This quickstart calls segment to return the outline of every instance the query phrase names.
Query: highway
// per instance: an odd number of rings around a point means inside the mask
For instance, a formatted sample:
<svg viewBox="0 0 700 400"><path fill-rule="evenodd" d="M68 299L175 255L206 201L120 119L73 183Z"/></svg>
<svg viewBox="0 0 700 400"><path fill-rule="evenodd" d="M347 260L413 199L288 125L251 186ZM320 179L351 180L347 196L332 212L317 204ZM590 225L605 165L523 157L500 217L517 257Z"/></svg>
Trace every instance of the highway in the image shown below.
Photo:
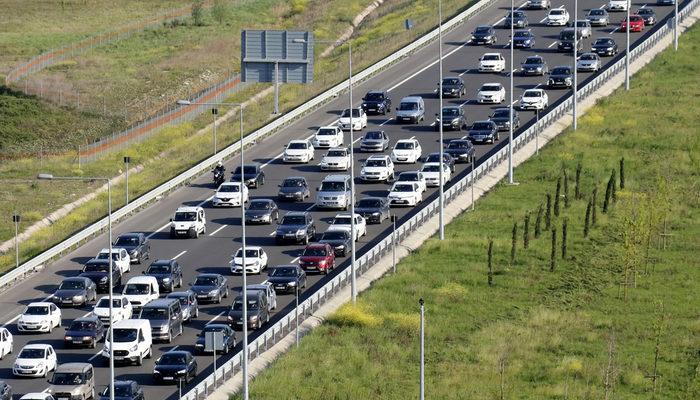
<svg viewBox="0 0 700 400"><path fill-rule="evenodd" d="M231 276L229 269L230 256L240 245L240 209L213 209L207 200L215 193L210 174L206 174L114 227L115 235L127 232L147 232L151 242L151 258L176 258L185 270L184 283L191 282L198 273L216 272L226 275L233 293L241 287L241 276ZM17 379L12 376L12 366L17 352L27 343L48 343L57 350L59 363L91 361L96 367L96 382L100 391L108 384L109 372L100 356L101 344L95 349L66 349L63 345L63 329L57 329L51 334L26 335L18 333L15 324L17 317L28 303L44 299L51 295L61 280L79 274L82 264L107 245L106 235L101 235L54 263L44 271L29 278L0 295L0 321L13 333L15 353L0 360L0 378L12 386L17 399L20 394L45 389L49 385L42 379ZM424 156L439 149L438 134L431 125L439 107L437 92L438 72L436 56L438 43L432 43L374 77L354 88L354 106L360 106L362 94L372 89L389 89L395 108L403 96L421 95L426 101L426 120L418 125L398 125L392 119L395 111L386 116L369 116L368 126L361 132L355 132L355 174L359 175L360 163L369 156L359 151L359 140L366 130L383 129L389 134L392 146L399 139L415 137L421 142ZM510 52L508 45L509 29L503 29L502 20L510 6L510 1L500 1L443 37L443 73L445 77L458 75L464 79L468 93L463 99L444 99L444 105L464 105L468 122L487 119L493 109L508 105L482 105L475 102L477 90L485 82L501 82L508 91L508 73L481 74L476 71L479 57L487 52L500 52L505 58L508 69ZM282 164L281 159L282 148L289 140L310 137L319 126L333 124L348 103L347 97L341 96L246 151L246 163L255 162L264 166L266 184L250 191L251 198L276 198L277 186L286 176L305 176L312 188L318 187L326 174L317 165L326 150L316 150L314 161L308 164ZM225 321L225 313L235 296L231 296L220 305L201 305L198 319L186 325L184 333L170 344L154 343L154 357L145 361L143 366L117 366L116 379L133 379L145 385L147 399L176 398L177 386L154 386L151 376L155 359L163 352L175 347L194 352L195 335L210 321ZM536 36L535 49L515 50L514 65L516 69L527 56L537 54L544 56L550 68L560 65L573 65L572 55L556 52L557 37L562 27L546 27L541 22L546 15L546 10L526 10L532 31ZM179 205L203 205L207 218L207 234L199 239L168 239L168 221ZM270 257L269 265L295 263L302 249L302 245L275 246L274 225L247 225L247 244L263 246ZM315 191L304 203L278 203L282 212L310 210L319 233L325 231L327 224L337 212L314 210ZM546 89L546 77L523 77L516 73L514 100L527 88L541 87L548 91L550 108L571 91ZM583 51L590 51L590 43L598 37L613 36L620 47L620 53L624 52L625 35L616 29L625 13L611 13L611 26L593 28L592 36L584 40ZM497 28L498 44L491 46L468 46L466 42L476 25L497 23L502 26ZM376 240L390 232L390 222L386 221L380 225L368 225L368 234L357 243L358 255L370 248ZM387 196L388 184L366 184L356 181L356 199L366 196ZM79 309L63 309L63 327L68 326L71 320L89 313L91 306ZM660 7L635 0L631 11L643 6L655 8L659 21L674 10L672 6ZM579 19L584 19L587 11L608 4L599 0L580 2ZM200 378L210 373L212 356L197 356ZM324 277L310 274L306 292L312 291L324 281ZM417 208L393 208L400 222L415 212ZM278 296L278 315L295 299L290 295ZM124 279L139 275L149 265L147 260L143 265L134 265ZM552 2L553 7L567 7L573 21L573 0ZM413 165L397 164L397 172L421 169L421 163ZM535 112L519 112L523 126L534 119ZM448 140L465 136L467 132L446 131L443 136ZM478 158L487 153L495 145L476 145ZM248 276L248 283L257 283L267 279L265 273ZM651 32L650 26L643 33L631 33L633 44ZM237 156L226 164L227 178L238 163ZM583 84L593 73L579 73L579 86ZM468 166L459 163L457 173L462 175L468 172ZM424 194L424 203L438 190L433 188ZM339 270L349 265L349 256L342 260ZM501 142L507 141L508 132L501 132ZM612 63L613 57L603 59L606 65ZM219 357L222 363L229 356ZM516 8L525 3L518 1Z"/></svg>

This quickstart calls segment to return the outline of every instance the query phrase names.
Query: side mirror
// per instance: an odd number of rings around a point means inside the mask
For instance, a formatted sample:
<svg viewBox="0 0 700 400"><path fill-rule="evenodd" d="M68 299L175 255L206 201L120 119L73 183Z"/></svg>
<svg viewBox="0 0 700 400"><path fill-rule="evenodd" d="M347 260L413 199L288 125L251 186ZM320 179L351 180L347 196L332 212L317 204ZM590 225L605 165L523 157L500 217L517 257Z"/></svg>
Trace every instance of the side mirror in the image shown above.
<svg viewBox="0 0 700 400"><path fill-rule="evenodd" d="M142 274L145 275L146 273L146 271L142 271Z"/></svg>
<svg viewBox="0 0 700 400"><path fill-rule="evenodd" d="M436 118L439 114L437 113L435 113Z"/></svg>
<svg viewBox="0 0 700 400"><path fill-rule="evenodd" d="M316 187L315 191L316 189L317 193L320 189L320 187Z"/></svg>
<svg viewBox="0 0 700 400"><path fill-rule="evenodd" d="M398 107L396 107L395 110L398 111Z"/></svg>
<svg viewBox="0 0 700 400"><path fill-rule="evenodd" d="M171 218L168 220L171 222L174 220Z"/></svg>

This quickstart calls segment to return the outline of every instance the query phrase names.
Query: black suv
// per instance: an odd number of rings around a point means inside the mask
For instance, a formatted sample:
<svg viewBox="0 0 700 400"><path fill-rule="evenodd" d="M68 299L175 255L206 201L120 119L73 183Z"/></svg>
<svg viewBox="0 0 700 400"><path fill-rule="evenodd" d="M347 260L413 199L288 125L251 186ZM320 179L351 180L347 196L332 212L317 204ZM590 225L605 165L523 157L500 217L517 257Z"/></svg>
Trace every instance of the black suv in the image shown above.
<svg viewBox="0 0 700 400"><path fill-rule="evenodd" d="M264 184L265 180L265 175L263 171L258 164L245 164L243 167L243 175L244 181L246 186L250 188L257 188ZM241 175L242 171L239 165L232 174L231 181L234 182L241 182Z"/></svg>
<svg viewBox="0 0 700 400"><path fill-rule="evenodd" d="M366 94L363 98L362 108L367 114L372 113L380 114L384 115L391 110L391 99L387 91L372 90L366 93Z"/></svg>
<svg viewBox="0 0 700 400"><path fill-rule="evenodd" d="M528 27L529 23L526 14L522 11L516 10L511 14L509 11L504 20L504 28L510 28L512 23L514 28L524 28Z"/></svg>
<svg viewBox="0 0 700 400"><path fill-rule="evenodd" d="M478 27L471 33L471 43L476 44L494 44L497 42L497 38L496 33L493 26L487 25L476 26Z"/></svg>
<svg viewBox="0 0 700 400"><path fill-rule="evenodd" d="M456 130L461 131L462 129L467 127L467 123L465 114L462 106L448 106L442 108L442 116L436 115L435 131L439 131L440 124L442 124L443 130Z"/></svg>
<svg viewBox="0 0 700 400"><path fill-rule="evenodd" d="M311 214L307 212L287 212L278 225L276 232L276 243L281 244L287 242L300 243L307 244L315 239L316 228Z"/></svg>
<svg viewBox="0 0 700 400"><path fill-rule="evenodd" d="M592 45L592 52L594 52L600 56L615 56L618 52L618 46L613 38L607 37L599 38L594 41Z"/></svg>
<svg viewBox="0 0 700 400"><path fill-rule="evenodd" d="M559 52L573 52L574 46L575 36L575 32L579 31L578 32L578 39L576 42L577 52L581 52L583 49L583 47L581 31L574 28L566 28L561 31L559 35L559 42L557 48Z"/></svg>
<svg viewBox="0 0 700 400"><path fill-rule="evenodd" d="M183 274L182 270L177 261L173 260L161 259L153 262L143 274L148 276L152 276L156 278L161 290L169 293L173 291L174 287L182 287Z"/></svg>
<svg viewBox="0 0 700 400"><path fill-rule="evenodd" d="M568 66L558 66L553 69L550 74L550 77L548 81L548 86L551 88L568 88L572 87L573 83L573 72L572 67Z"/></svg>
<svg viewBox="0 0 700 400"><path fill-rule="evenodd" d="M108 292L109 288L109 259L93 259L86 262L79 276L82 277L86 277L90 279L95 283L98 292ZM122 277L120 269L113 264L112 269L112 287L114 288L122 285Z"/></svg>
<svg viewBox="0 0 700 400"><path fill-rule="evenodd" d="M369 223L381 223L384 219L388 219L390 216L390 207L386 198L378 197L365 197L357 202L355 206L355 212L363 217ZM324 239L326 238L326 234L324 234Z"/></svg>
<svg viewBox="0 0 700 400"><path fill-rule="evenodd" d="M492 114L488 119L492 121L497 125L498 129L502 131L510 129L510 117L509 112L510 108L496 108ZM518 112L513 109L513 129L517 129L520 125L520 121Z"/></svg>
<svg viewBox="0 0 700 400"><path fill-rule="evenodd" d="M466 89L463 80L459 77L444 77L442 80L442 93L443 97L453 97L460 98L466 94ZM438 91L440 88L440 84L438 81Z"/></svg>

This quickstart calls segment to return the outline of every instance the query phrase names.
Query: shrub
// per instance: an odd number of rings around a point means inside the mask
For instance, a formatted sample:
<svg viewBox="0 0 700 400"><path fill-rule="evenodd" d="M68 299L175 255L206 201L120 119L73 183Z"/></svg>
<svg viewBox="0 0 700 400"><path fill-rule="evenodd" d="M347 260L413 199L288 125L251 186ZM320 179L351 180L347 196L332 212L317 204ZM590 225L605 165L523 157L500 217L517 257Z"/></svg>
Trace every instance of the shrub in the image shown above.
<svg viewBox="0 0 700 400"><path fill-rule="evenodd" d="M329 323L339 326L374 328L382 323L382 319L372 314L370 308L365 304L359 302L355 304L349 303L344 305L334 314L327 319Z"/></svg>

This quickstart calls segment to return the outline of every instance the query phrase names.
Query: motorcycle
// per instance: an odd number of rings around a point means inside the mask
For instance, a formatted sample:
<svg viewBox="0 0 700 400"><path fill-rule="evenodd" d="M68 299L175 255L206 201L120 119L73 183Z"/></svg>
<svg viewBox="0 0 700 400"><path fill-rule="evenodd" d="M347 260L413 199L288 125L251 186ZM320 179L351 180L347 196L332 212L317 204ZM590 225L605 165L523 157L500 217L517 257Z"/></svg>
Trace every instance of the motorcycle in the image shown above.
<svg viewBox="0 0 700 400"><path fill-rule="evenodd" d="M225 175L224 170L214 170L212 171L213 175L213 180L214 184L218 186L222 184L225 180Z"/></svg>

